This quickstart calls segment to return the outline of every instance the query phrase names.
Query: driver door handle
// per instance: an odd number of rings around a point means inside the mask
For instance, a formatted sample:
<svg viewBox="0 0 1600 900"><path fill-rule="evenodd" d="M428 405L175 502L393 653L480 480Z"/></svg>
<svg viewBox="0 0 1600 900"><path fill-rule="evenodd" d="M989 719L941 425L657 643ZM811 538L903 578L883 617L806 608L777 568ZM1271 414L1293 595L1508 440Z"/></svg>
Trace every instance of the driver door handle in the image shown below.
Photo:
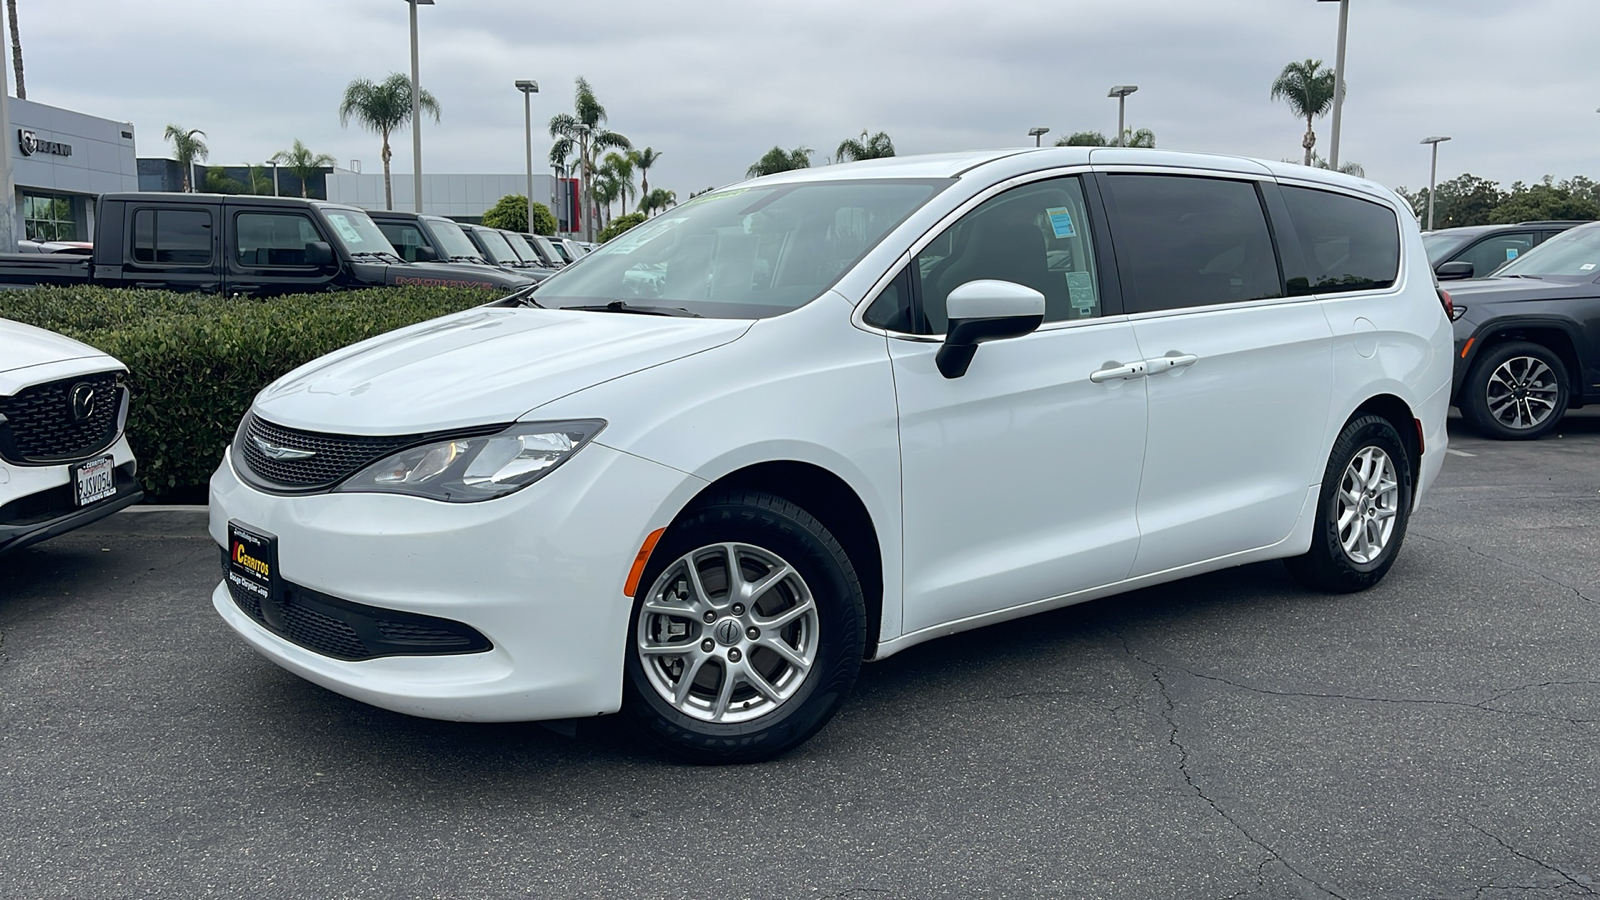
<svg viewBox="0 0 1600 900"><path fill-rule="evenodd" d="M1171 355L1147 359L1143 361L1151 375L1158 374L1173 369L1190 366L1197 362L1199 357L1192 354L1181 354L1179 355Z"/></svg>
<svg viewBox="0 0 1600 900"><path fill-rule="evenodd" d="M1138 361L1124 365L1109 364L1107 368L1101 369L1090 374L1089 380L1094 383L1103 383L1114 380L1122 379L1126 380L1143 377L1147 374L1147 367L1145 361Z"/></svg>

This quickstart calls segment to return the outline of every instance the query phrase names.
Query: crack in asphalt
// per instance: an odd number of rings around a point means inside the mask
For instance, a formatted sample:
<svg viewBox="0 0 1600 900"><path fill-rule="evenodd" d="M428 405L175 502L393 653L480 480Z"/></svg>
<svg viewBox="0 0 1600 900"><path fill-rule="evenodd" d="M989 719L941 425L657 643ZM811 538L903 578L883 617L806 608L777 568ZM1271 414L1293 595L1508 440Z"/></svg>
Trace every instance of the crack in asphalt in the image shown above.
<svg viewBox="0 0 1600 900"><path fill-rule="evenodd" d="M1600 600L1588 597L1578 588L1525 565L1490 554L1463 543L1450 541L1413 530L1407 536L1414 536L1450 547L1459 548L1479 557L1531 574L1558 587L1572 592L1578 599L1591 604L1600 605Z"/></svg>
<svg viewBox="0 0 1600 900"><path fill-rule="evenodd" d="M1140 656L1122 634L1113 630L1127 655L1148 667L1163 702L1161 716L1168 728L1168 743L1178 751L1178 770L1187 786L1212 810L1247 839L1297 878L1338 900L1348 899L1299 871L1275 849L1257 837L1228 812L1197 783L1189 769L1189 750L1181 739L1176 714L1177 707L1162 676L1165 668ZM1258 887L1264 886L1264 870L1266 860L1257 869Z"/></svg>
<svg viewBox="0 0 1600 900"><path fill-rule="evenodd" d="M1557 686L1600 685L1600 681L1553 681L1537 683L1506 689L1487 699L1474 703L1463 701L1432 698L1402 698L1374 697L1324 692L1274 690L1231 680L1220 676L1203 673L1178 665L1169 666L1198 679L1216 682L1249 692L1272 696L1335 700L1403 705L1431 705L1457 707L1510 716L1534 718L1580 726L1597 725L1597 720L1576 718L1519 710L1497 709L1489 705L1518 692L1543 687Z"/></svg>
<svg viewBox="0 0 1600 900"><path fill-rule="evenodd" d="M1580 889L1585 893L1592 896L1600 895L1593 887L1578 880L1565 871L1542 860L1522 852L1496 835L1466 819L1461 819L1465 824L1475 830L1494 841L1504 849L1515 856L1535 864L1562 877L1568 883Z"/></svg>

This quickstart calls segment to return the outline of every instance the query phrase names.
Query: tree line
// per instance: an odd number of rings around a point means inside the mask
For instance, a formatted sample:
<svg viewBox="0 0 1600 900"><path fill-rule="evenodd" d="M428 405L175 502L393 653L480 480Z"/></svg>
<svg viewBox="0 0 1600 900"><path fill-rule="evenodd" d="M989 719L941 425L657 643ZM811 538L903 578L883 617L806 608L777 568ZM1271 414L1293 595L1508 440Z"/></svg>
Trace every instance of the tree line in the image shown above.
<svg viewBox="0 0 1600 900"><path fill-rule="evenodd" d="M1517 180L1506 190L1496 182L1467 173L1453 179L1438 183L1434 191L1434 227L1439 228L1545 220L1600 220L1600 183L1580 175L1558 181L1548 175L1531 185ZM1419 217L1426 215L1429 193L1427 187L1413 192L1400 186L1396 192L1409 202Z"/></svg>

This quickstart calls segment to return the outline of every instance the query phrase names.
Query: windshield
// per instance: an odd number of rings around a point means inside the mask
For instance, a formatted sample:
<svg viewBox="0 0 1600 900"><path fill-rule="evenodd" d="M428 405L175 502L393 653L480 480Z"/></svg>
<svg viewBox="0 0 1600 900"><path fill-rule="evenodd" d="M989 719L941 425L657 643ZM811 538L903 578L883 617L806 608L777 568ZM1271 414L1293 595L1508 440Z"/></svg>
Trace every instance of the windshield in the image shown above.
<svg viewBox="0 0 1600 900"><path fill-rule="evenodd" d="M1587 225L1568 230L1552 237L1496 270L1495 276L1519 275L1536 277L1557 276L1600 277L1600 234L1600 225Z"/></svg>
<svg viewBox="0 0 1600 900"><path fill-rule="evenodd" d="M428 224L442 251L443 258L450 259L458 257L472 257L481 259L482 255L458 225L452 221L439 219L429 219Z"/></svg>
<svg viewBox="0 0 1600 900"><path fill-rule="evenodd" d="M379 228L364 212L344 209L324 209L323 212L338 240L351 255L366 253L383 253L398 256L394 248Z"/></svg>
<svg viewBox="0 0 1600 900"><path fill-rule="evenodd" d="M560 256L548 240L540 235L523 235L547 265L560 266L565 263L564 257Z"/></svg>
<svg viewBox="0 0 1600 900"><path fill-rule="evenodd" d="M1422 235L1424 245L1430 265L1436 265L1448 257L1475 237L1477 233L1463 234L1455 232L1436 232Z"/></svg>
<svg viewBox="0 0 1600 900"><path fill-rule="evenodd" d="M499 264L520 264L520 260L500 233L486 229L480 228L474 230L473 234L482 245L485 253L491 262Z"/></svg>
<svg viewBox="0 0 1600 900"><path fill-rule="evenodd" d="M535 265L541 265L542 261L537 253L520 234L512 232L505 232L500 235L505 238L514 251L522 261Z"/></svg>
<svg viewBox="0 0 1600 900"><path fill-rule="evenodd" d="M534 293L535 301L546 307L600 305L619 300L632 304L681 308L706 317L745 318L777 315L804 305L824 293L836 279L908 215L951 181L929 180L830 181L731 188L692 199L617 236L586 256L583 263L552 279Z"/></svg>
<svg viewBox="0 0 1600 900"><path fill-rule="evenodd" d="M555 241L550 244L564 262L569 263L573 261L573 256L563 241Z"/></svg>

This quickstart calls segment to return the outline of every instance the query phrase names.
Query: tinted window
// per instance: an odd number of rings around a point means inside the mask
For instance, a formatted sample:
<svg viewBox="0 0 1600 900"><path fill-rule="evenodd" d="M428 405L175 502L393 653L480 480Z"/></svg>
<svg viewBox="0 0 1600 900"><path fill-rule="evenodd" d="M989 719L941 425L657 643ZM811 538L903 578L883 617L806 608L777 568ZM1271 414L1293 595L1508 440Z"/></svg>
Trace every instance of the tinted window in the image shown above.
<svg viewBox="0 0 1600 900"><path fill-rule="evenodd" d="M377 226L402 257L409 262L417 262L417 248L428 247L428 243L417 226L407 223L399 223L379 222Z"/></svg>
<svg viewBox="0 0 1600 900"><path fill-rule="evenodd" d="M1138 312L1238 302L1283 296L1279 270L1258 192L1253 182L1182 176L1148 175L1113 175L1106 178L1116 212L1112 225L1119 258L1128 267L1121 271L1129 312Z"/></svg>
<svg viewBox="0 0 1600 900"><path fill-rule="evenodd" d="M306 244L321 240L311 221L303 215L288 213L240 213L235 218L237 238L235 254L236 263L245 267L288 266L306 266Z"/></svg>
<svg viewBox="0 0 1600 900"><path fill-rule="evenodd" d="M1306 272L1290 274L1289 288L1292 295L1360 290L1389 287L1397 278L1399 258L1399 235L1397 219L1390 208L1343 194L1312 189L1286 186L1281 189L1300 244Z"/></svg>
<svg viewBox="0 0 1600 900"><path fill-rule="evenodd" d="M1535 235L1531 232L1512 232L1493 236L1477 243L1455 258L1455 261L1463 261L1473 263L1475 277L1487 276L1503 265L1531 249L1535 243Z"/></svg>
<svg viewBox="0 0 1600 900"><path fill-rule="evenodd" d="M972 280L993 279L1021 284L1039 291L1046 299L1045 322L1097 317L1102 310L1082 187L1079 179L1068 177L1021 186L988 199L933 240L913 261L921 280L922 303L930 333L941 334L947 329L946 298L955 288Z"/></svg>
<svg viewBox="0 0 1600 900"><path fill-rule="evenodd" d="M133 259L137 262L178 265L208 265L212 262L211 247L212 243L211 214L205 211L197 210L147 209L136 210L134 217Z"/></svg>
<svg viewBox="0 0 1600 900"><path fill-rule="evenodd" d="M917 327L912 300L910 268L905 268L890 282L866 310L862 320L868 325L902 333L917 333L923 330Z"/></svg>
<svg viewBox="0 0 1600 900"><path fill-rule="evenodd" d="M1472 240L1473 234L1462 234L1455 230L1423 233L1423 243L1431 266L1435 265L1447 259L1456 251Z"/></svg>

